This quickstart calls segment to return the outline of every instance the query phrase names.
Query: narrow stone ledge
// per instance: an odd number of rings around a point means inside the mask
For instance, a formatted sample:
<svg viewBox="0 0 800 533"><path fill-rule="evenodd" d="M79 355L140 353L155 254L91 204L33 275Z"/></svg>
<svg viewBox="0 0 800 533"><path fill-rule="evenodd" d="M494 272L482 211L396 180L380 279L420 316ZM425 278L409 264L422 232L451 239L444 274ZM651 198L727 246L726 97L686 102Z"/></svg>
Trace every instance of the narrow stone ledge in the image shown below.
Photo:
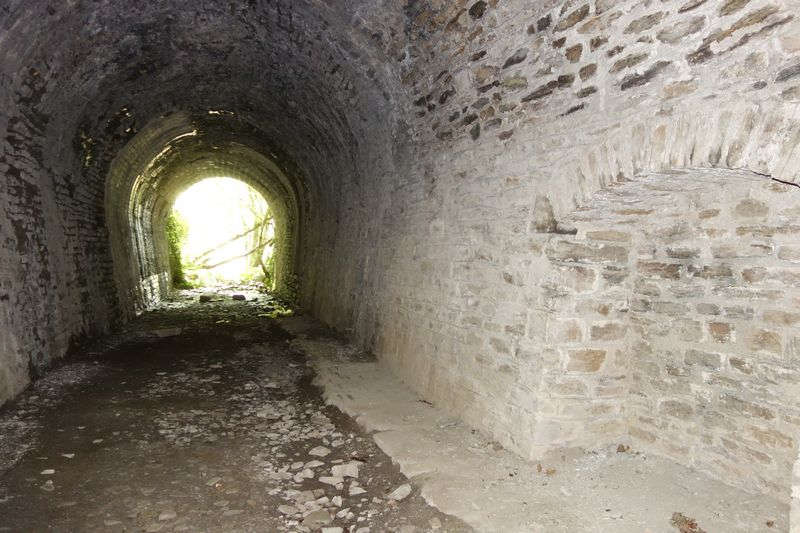
<svg viewBox="0 0 800 533"><path fill-rule="evenodd" d="M317 375L314 383L323 389L324 400L350 416L371 433L377 445L399 465L402 472L416 484L427 503L470 524L476 531L571 533L589 531L613 531L620 533L669 530L674 512L694 518L706 531L747 532L788 530L789 506L733 488L660 457L637 452L626 444L616 448L589 451L553 450L537 461L527 461L497 445L441 409L420 398L370 355L340 340L315 320L301 316L279 320L281 326L293 336L292 346L306 353Z"/></svg>

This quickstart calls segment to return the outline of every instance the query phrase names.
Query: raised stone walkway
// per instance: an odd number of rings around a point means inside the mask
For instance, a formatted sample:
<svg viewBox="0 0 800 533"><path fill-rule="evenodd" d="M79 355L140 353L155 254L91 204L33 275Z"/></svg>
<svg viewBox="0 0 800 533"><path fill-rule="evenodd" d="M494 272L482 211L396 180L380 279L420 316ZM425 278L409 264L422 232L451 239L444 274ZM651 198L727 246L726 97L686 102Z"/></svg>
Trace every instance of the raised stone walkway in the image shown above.
<svg viewBox="0 0 800 533"><path fill-rule="evenodd" d="M742 533L788 531L789 507L771 499L748 494L662 458L624 447L593 450L558 450L537 461L527 461L507 451L414 394L378 362L349 345L325 334L324 328L304 317L282 319L281 326L295 336L293 344L307 353L317 373L316 383L324 388L324 400L344 411L371 433L378 446L400 466L400 470L414 482L427 502L445 513L458 517L480 532L583 532L648 533L695 531ZM691 529L693 519L699 529Z"/></svg>

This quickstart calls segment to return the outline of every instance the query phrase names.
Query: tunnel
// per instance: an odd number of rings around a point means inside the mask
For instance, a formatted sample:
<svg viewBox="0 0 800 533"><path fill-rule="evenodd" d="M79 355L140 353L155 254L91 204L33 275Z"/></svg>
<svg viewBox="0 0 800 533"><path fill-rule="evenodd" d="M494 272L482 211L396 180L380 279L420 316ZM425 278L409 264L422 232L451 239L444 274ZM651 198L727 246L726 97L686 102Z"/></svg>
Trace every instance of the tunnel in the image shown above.
<svg viewBox="0 0 800 533"><path fill-rule="evenodd" d="M280 0L125 2L116 0L5 0L0 12L0 531L60 530L503 531L800 531L800 447L800 3L796 0L347 0ZM177 197L196 183L221 175L243 182L264 197L275 221L271 282L259 294L223 292L200 301L200 290L178 290L171 276L167 226ZM116 478L118 468L138 479L127 486Z"/></svg>
<svg viewBox="0 0 800 533"><path fill-rule="evenodd" d="M247 145L247 132L233 133L237 126L227 113L211 110L206 117L194 119L183 113L177 113L148 125L132 139L112 163L106 183L106 212L115 215L108 225L120 301L127 311L140 312L169 293L171 282L169 278L169 252L166 240L166 225L177 196L193 184L217 176L228 176L242 181L261 193L274 213L276 229L274 282L276 292L290 300L296 297L295 259L301 220L299 209L304 203L306 190L296 173L293 179L271 159L275 154L265 155Z"/></svg>

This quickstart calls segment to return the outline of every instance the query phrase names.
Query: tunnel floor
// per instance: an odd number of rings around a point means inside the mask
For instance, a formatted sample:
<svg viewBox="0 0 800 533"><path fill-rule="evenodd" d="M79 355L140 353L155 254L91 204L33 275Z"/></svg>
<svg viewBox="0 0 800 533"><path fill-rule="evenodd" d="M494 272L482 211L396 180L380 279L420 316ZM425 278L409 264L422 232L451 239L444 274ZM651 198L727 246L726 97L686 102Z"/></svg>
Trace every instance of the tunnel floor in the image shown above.
<svg viewBox="0 0 800 533"><path fill-rule="evenodd" d="M269 297L263 295L256 301L239 302L226 298L210 303L182 300L143 315L123 332L55 369L0 412L0 531L353 531L469 531L468 525L427 505L395 465L349 417L323 403L303 353L289 346L290 336L268 317Z"/></svg>

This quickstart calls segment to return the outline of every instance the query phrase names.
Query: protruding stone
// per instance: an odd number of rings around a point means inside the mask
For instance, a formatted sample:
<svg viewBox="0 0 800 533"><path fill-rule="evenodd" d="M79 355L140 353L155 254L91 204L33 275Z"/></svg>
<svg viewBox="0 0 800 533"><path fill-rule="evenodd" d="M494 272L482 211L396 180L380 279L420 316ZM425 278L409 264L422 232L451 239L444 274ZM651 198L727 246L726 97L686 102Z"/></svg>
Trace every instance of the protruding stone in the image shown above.
<svg viewBox="0 0 800 533"><path fill-rule="evenodd" d="M502 68L504 69L522 62L526 59L528 52L528 48L520 48L511 56L507 58Z"/></svg>
<svg viewBox="0 0 800 533"><path fill-rule="evenodd" d="M591 331L591 339L600 341L619 340L624 337L627 329L623 324L615 323L609 323L605 324L592 326Z"/></svg>
<svg viewBox="0 0 800 533"><path fill-rule="evenodd" d="M583 67L579 70L579 75L582 81L585 81L594 76L597 70L597 64L592 63Z"/></svg>
<svg viewBox="0 0 800 533"><path fill-rule="evenodd" d="M723 343L731 341L732 332L732 328L729 323L719 322L712 322L708 324L708 329L713 339L717 342Z"/></svg>
<svg viewBox="0 0 800 533"><path fill-rule="evenodd" d="M606 350L586 349L569 351L569 358L567 366L567 371L582 372L597 372L605 360L606 354Z"/></svg>
<svg viewBox="0 0 800 533"><path fill-rule="evenodd" d="M513 90L517 89L526 88L528 85L528 79L524 76L513 76L504 79L500 84L504 87Z"/></svg>
<svg viewBox="0 0 800 533"><path fill-rule="evenodd" d="M484 0L479 0L472 5L469 9L469 15L474 19L478 19L482 18L486 10L487 4Z"/></svg>
<svg viewBox="0 0 800 533"><path fill-rule="evenodd" d="M782 351L782 343L780 334L774 331L759 329L752 333L748 341L748 347L753 350L770 352L776 354L780 354Z"/></svg>
<svg viewBox="0 0 800 533"><path fill-rule="evenodd" d="M551 17L549 14L537 20L537 30L541 32L542 31L546 30L551 24Z"/></svg>
<svg viewBox="0 0 800 533"><path fill-rule="evenodd" d="M671 400L666 400L661 402L660 407L660 412L667 415L673 416L680 419L684 419L688 418L693 414L693 410L691 406L683 402Z"/></svg>
<svg viewBox="0 0 800 533"><path fill-rule="evenodd" d="M565 56L567 60L573 63L578 62L581 57L583 46L580 44L579 44L569 47L565 51Z"/></svg>
<svg viewBox="0 0 800 533"><path fill-rule="evenodd" d="M776 82L784 82L794 78L800 75L800 63L787 67L778 72L775 79Z"/></svg>
<svg viewBox="0 0 800 533"><path fill-rule="evenodd" d="M688 0L678 9L678 13L684 13L692 10L704 4L708 0Z"/></svg>
<svg viewBox="0 0 800 533"><path fill-rule="evenodd" d="M752 0L725 0L719 10L719 14L722 16L726 16L734 13L740 10Z"/></svg>
<svg viewBox="0 0 800 533"><path fill-rule="evenodd" d="M663 18L666 13L664 12L658 12L646 15L634 20L628 24L623 33L627 34L636 33L640 33L651 28L659 23Z"/></svg>
<svg viewBox="0 0 800 533"><path fill-rule="evenodd" d="M412 489L410 484L405 484L398 487L389 494L387 498L392 500L399 501L403 500L411 494Z"/></svg>
<svg viewBox="0 0 800 533"><path fill-rule="evenodd" d="M563 19L554 27L554 31L559 32L571 28L586 18L589 13L589 4L585 4L571 12L568 16Z"/></svg>
<svg viewBox="0 0 800 533"><path fill-rule="evenodd" d="M705 16L698 16L690 19L682 20L674 24L659 31L656 36L658 40L665 43L674 44L688 36L698 32L705 26Z"/></svg>
<svg viewBox="0 0 800 533"><path fill-rule="evenodd" d="M719 354L706 352L698 350L691 349L686 352L684 359L684 363L688 366L701 366L709 369L718 370L721 365L721 357Z"/></svg>
<svg viewBox="0 0 800 533"><path fill-rule="evenodd" d="M734 211L737 216L742 218L759 217L765 217L769 212L769 207L763 202L748 198L740 201L736 206Z"/></svg>
<svg viewBox="0 0 800 533"><path fill-rule="evenodd" d="M308 454L314 456L320 457L324 457L330 454L330 450L326 447L322 446L318 446L309 450Z"/></svg>
<svg viewBox="0 0 800 533"><path fill-rule="evenodd" d="M632 74L625 77L620 86L621 90L625 90L646 84L672 63L669 61L658 61L641 74Z"/></svg>
<svg viewBox="0 0 800 533"><path fill-rule="evenodd" d="M342 478L347 477L357 478L359 474L359 467L357 463L352 462L344 464L334 465L332 468L332 474L334 477L338 477Z"/></svg>
<svg viewBox="0 0 800 533"><path fill-rule="evenodd" d="M303 518L303 524L313 529L328 524L333 520L330 514L327 510L321 509L310 513Z"/></svg>
<svg viewBox="0 0 800 533"><path fill-rule="evenodd" d="M615 73L628 68L636 65L640 63L646 59L650 55L646 52L643 53L631 54L621 59L616 61L612 66L609 72Z"/></svg>

